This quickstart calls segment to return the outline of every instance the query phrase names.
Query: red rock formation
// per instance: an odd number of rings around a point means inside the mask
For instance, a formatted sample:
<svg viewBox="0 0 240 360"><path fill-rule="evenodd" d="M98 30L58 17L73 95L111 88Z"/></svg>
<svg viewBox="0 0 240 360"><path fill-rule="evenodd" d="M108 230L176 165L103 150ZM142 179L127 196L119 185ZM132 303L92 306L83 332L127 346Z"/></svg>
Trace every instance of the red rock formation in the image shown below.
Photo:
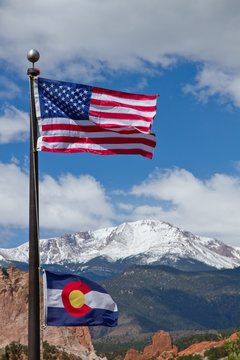
<svg viewBox="0 0 240 360"><path fill-rule="evenodd" d="M135 349L132 349L128 350L128 351L124 359L125 360L144 360L143 355L139 354Z"/></svg>
<svg viewBox="0 0 240 360"><path fill-rule="evenodd" d="M131 348L126 354L124 360L148 360L153 358L156 360L166 360L170 358L177 358L180 356L193 354L198 353L203 354L205 350L209 349L213 347L219 347L224 346L225 340L218 341L204 341L199 343L193 344L184 350L179 353L176 346L172 345L171 339L169 333L159 330L153 337L152 344L144 348L144 350L142 354ZM236 333L230 336L231 340L235 341L237 337Z"/></svg>
<svg viewBox="0 0 240 360"><path fill-rule="evenodd" d="M177 351L176 347L173 347L171 339L169 333L162 330L160 330L153 336L153 340L151 345L147 346L144 350L143 355L144 360L155 356L155 357L162 354L163 353L167 352L176 353Z"/></svg>
<svg viewBox="0 0 240 360"><path fill-rule="evenodd" d="M194 354L195 353L203 353L204 351L213 347L220 347L224 345L226 340L221 340L219 341L204 341L199 343L193 344L187 348L178 353L178 356ZM229 339L233 340L234 342L237 338L237 333L235 333L231 335Z"/></svg>
<svg viewBox="0 0 240 360"><path fill-rule="evenodd" d="M28 272L20 271L16 267L10 266L7 271L9 276L4 275L4 273L0 270L0 317L1 321L0 334L0 348L2 348L13 341L26 345L28 341L28 327L27 323L28 319ZM46 327L43 333L43 339L47 341L49 344L54 345L63 349L67 352L80 356L84 359L101 359L96 356L91 340L91 338L88 327Z"/></svg>
<svg viewBox="0 0 240 360"><path fill-rule="evenodd" d="M13 341L22 343L23 344L27 344L27 321L28 299L28 273L19 271L14 267L9 267L8 272L9 276L4 275L2 271L0 271L0 317L1 321L0 334L0 348L8 344Z"/></svg>
<svg viewBox="0 0 240 360"><path fill-rule="evenodd" d="M124 360L146 360L150 359L154 357L157 359L161 359L163 357L166 359L170 357L172 357L177 354L177 350L176 346L173 346L171 340L169 333L162 330L159 330L153 337L153 339L152 344L144 348L143 354L139 354L136 350L132 349L129 350L126 355Z"/></svg>
<svg viewBox="0 0 240 360"><path fill-rule="evenodd" d="M204 351L213 347L219 347L224 345L224 340L218 342L214 341L205 341L198 343L193 344L187 348L178 353L178 356L188 355L196 353L200 353Z"/></svg>

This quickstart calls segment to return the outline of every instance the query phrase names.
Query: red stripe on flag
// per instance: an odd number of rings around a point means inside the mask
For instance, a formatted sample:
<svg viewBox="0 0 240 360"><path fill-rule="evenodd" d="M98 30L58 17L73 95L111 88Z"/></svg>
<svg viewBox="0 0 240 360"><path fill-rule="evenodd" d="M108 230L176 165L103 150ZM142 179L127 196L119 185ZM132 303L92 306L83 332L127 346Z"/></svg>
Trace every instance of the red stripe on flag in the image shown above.
<svg viewBox="0 0 240 360"><path fill-rule="evenodd" d="M52 131L56 130L75 131L90 133L88 132L102 132L104 131L102 127L100 126L93 125L85 126L70 124L45 124L47 125L42 125L42 132ZM117 128L114 124L114 129L113 131L109 130L105 130L108 132L116 132L122 134L139 134L139 131L147 132L149 128L145 127L138 127L138 129L140 130L133 129L129 130L123 130L117 131ZM119 129L123 126L119 125ZM111 126L110 124L109 127Z"/></svg>
<svg viewBox="0 0 240 360"><path fill-rule="evenodd" d="M73 131L86 132L101 132L103 131L101 127L95 125L83 126L72 124L49 124L45 125L42 125L42 131L61 130Z"/></svg>
<svg viewBox="0 0 240 360"><path fill-rule="evenodd" d="M118 149L104 150L84 149L79 148L75 149L63 148L51 149L44 146L41 146L41 151L51 152L62 153L75 153L84 152L96 154L101 155L118 155L116 154L123 155L141 155L152 160L153 154L144 150L140 149Z"/></svg>
<svg viewBox="0 0 240 360"><path fill-rule="evenodd" d="M152 140L142 137L143 138L123 137L113 137L91 138L86 138L88 137L83 138L67 136L46 136L48 137L43 136L42 141L48 143L63 143L82 144L86 143L99 144L131 144L135 144L139 143L144 144L148 146L154 147L156 144L156 142Z"/></svg>
<svg viewBox="0 0 240 360"><path fill-rule="evenodd" d="M92 87L92 93L104 94L116 97L128 99L141 100L155 100L157 97L157 95L147 95L135 94L124 92L112 90L105 89L97 87Z"/></svg>

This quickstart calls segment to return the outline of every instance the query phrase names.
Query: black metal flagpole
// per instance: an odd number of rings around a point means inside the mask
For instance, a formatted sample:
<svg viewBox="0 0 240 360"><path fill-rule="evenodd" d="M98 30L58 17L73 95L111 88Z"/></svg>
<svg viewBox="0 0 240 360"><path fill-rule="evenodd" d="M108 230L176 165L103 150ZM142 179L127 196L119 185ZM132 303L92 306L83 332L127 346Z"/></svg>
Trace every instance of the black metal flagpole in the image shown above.
<svg viewBox="0 0 240 360"><path fill-rule="evenodd" d="M27 74L29 76L30 84L30 164L29 187L29 297L28 320L28 360L40 360L40 267L39 244L39 207L38 184L38 154L36 149L37 141L37 122L34 98L34 93L33 89L34 83L34 78L40 74L40 71L34 67L34 63L38 60L40 56L37 50L32 49L28 52L27 57L29 61L33 63L33 67L28 69Z"/></svg>

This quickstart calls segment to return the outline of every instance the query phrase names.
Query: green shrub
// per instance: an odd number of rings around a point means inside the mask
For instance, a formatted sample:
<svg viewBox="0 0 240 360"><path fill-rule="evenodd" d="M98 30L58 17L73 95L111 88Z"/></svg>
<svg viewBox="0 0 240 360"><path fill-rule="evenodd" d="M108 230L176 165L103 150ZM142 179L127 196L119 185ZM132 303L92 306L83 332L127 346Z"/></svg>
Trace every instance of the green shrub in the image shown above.
<svg viewBox="0 0 240 360"><path fill-rule="evenodd" d="M56 360L59 354L59 352L57 348L53 345L49 345L47 341L44 341L43 346L43 359L46 360Z"/></svg>
<svg viewBox="0 0 240 360"><path fill-rule="evenodd" d="M5 267L1 267L3 268L1 269L4 276L9 277L9 275L6 268Z"/></svg>
<svg viewBox="0 0 240 360"><path fill-rule="evenodd" d="M21 344L13 342L12 341L9 345L5 346L5 351L3 355L1 356L1 360L22 360L23 358L23 353L27 352L26 351L26 347Z"/></svg>
<svg viewBox="0 0 240 360"><path fill-rule="evenodd" d="M202 356L199 354L189 354L191 355L186 355L180 356L176 359L178 360L202 360Z"/></svg>
<svg viewBox="0 0 240 360"><path fill-rule="evenodd" d="M238 334L237 333L237 337L236 341L230 340L227 341L225 345L228 351L228 360L240 360L240 335Z"/></svg>
<svg viewBox="0 0 240 360"><path fill-rule="evenodd" d="M228 356L229 351L225 345L221 347L214 347L209 349L204 352L204 356L208 358L208 360L215 360Z"/></svg>
<svg viewBox="0 0 240 360"><path fill-rule="evenodd" d="M28 355L27 346L13 342L6 346L5 347L4 352L0 358L2 360L22 360L23 358L23 354ZM69 356L64 350L61 355L61 357L60 355L60 351L53 345L49 345L47 341L44 341L43 346L43 359L46 360L55 360L60 356L61 360L72 360L72 356L71 355ZM81 360L80 357L79 360Z"/></svg>

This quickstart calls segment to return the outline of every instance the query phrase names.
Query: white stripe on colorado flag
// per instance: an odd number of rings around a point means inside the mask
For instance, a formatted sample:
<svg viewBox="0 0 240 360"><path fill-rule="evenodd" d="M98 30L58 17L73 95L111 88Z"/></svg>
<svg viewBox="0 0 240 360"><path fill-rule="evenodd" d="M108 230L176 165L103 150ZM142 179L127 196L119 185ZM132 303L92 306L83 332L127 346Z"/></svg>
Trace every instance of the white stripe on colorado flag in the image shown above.
<svg viewBox="0 0 240 360"><path fill-rule="evenodd" d="M95 291L88 292L90 293L85 294L85 304L92 308L104 309L107 310L114 311L118 311L117 305L113 301L110 295L106 293L103 293ZM47 292L47 307L52 307L63 308L64 306L62 300L61 293L62 295L62 290L60 289L49 289L48 287Z"/></svg>

